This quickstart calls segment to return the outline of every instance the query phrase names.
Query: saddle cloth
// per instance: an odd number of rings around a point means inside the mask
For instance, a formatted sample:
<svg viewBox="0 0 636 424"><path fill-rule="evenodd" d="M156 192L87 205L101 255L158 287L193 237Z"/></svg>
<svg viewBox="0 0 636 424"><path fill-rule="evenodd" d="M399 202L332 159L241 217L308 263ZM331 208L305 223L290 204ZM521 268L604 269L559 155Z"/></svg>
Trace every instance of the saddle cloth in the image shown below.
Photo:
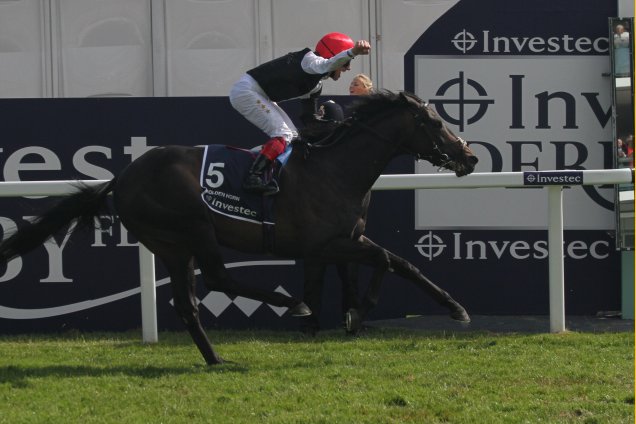
<svg viewBox="0 0 636 424"><path fill-rule="evenodd" d="M255 157L255 152L225 145L207 145L205 149L202 168L200 174L200 184L203 190L201 196L206 205L214 212L232 218L260 224L274 225L273 196L263 196L259 194L245 192L242 187L242 183ZM281 155L282 159L286 159L289 153Z"/></svg>

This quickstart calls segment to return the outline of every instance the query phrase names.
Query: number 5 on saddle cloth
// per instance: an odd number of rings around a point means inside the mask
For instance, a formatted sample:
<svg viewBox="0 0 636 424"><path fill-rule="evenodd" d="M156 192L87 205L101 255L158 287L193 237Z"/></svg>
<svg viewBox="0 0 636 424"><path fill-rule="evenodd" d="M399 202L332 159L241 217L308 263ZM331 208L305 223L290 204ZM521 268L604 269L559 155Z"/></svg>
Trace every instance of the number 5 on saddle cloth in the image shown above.
<svg viewBox="0 0 636 424"><path fill-rule="evenodd" d="M230 146L220 145L208 145L205 149L200 173L201 197L205 204L214 212L232 218L251 222L263 225L265 250L270 251L273 244L273 229L275 222L275 212L273 206L273 197L247 192L242 189L242 183L254 159L255 153L251 151ZM288 146L284 153L276 159L276 164L273 168L272 178L276 179L280 170L291 153L291 146Z"/></svg>

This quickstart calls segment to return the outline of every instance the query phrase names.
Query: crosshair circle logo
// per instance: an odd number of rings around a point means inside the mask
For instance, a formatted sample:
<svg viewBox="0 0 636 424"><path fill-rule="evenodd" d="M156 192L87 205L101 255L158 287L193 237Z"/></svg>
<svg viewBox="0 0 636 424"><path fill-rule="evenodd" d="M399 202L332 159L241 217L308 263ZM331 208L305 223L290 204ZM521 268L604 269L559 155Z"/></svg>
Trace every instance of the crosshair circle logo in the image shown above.
<svg viewBox="0 0 636 424"><path fill-rule="evenodd" d="M471 79L465 77L463 71L459 71L459 77L449 80L440 86L436 93L439 98L430 99L428 102L434 104L439 115L446 121L459 126L460 131L464 131L465 124L471 124L476 122L484 116L490 104L494 104L494 100L485 98L487 93L483 86ZM471 106L477 106L476 112L466 120L466 105ZM457 94L457 98L448 98L444 97L449 89L452 87ZM446 108L447 105L456 105L457 107L452 109L457 112L457 115L452 116ZM469 99L467 96L469 89L477 95Z"/></svg>
<svg viewBox="0 0 636 424"><path fill-rule="evenodd" d="M469 32L468 33L465 29L455 35L451 42L454 46L464 54L475 46L477 42L474 36Z"/></svg>
<svg viewBox="0 0 636 424"><path fill-rule="evenodd" d="M430 261L435 257L439 256L443 251L446 246L441 238L429 231L428 233L421 237L415 245L420 254L426 258Z"/></svg>

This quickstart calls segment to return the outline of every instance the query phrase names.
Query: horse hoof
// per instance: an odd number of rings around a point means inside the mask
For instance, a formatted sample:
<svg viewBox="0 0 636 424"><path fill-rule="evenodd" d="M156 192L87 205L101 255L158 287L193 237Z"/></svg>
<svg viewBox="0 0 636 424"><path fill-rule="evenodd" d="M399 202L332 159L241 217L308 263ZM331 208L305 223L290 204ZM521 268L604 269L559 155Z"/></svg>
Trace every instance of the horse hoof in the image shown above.
<svg viewBox="0 0 636 424"><path fill-rule="evenodd" d="M216 356L208 360L206 360L207 365L211 366L216 365L220 365L226 363L232 363L234 362L224 360L223 358Z"/></svg>
<svg viewBox="0 0 636 424"><path fill-rule="evenodd" d="M308 306L303 302L301 302L291 309L290 310L290 314L293 316L299 317L308 316L312 314L312 312Z"/></svg>
<svg viewBox="0 0 636 424"><path fill-rule="evenodd" d="M458 321L462 323L470 323L471 321L470 317L467 312L464 308L458 305L457 306L454 311L450 315L452 319Z"/></svg>
<svg viewBox="0 0 636 424"><path fill-rule="evenodd" d="M357 334L360 330L362 326L362 322L361 321L360 316L357 310L352 308L348 310L345 314L345 326L347 334Z"/></svg>

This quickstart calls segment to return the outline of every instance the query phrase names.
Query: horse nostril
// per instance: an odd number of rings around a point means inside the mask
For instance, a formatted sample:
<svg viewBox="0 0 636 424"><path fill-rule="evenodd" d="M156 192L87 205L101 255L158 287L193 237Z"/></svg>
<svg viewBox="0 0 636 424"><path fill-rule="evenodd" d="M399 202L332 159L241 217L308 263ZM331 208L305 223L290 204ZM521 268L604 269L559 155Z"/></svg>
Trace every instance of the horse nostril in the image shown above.
<svg viewBox="0 0 636 424"><path fill-rule="evenodd" d="M468 159L469 159L469 163L473 164L471 165L476 165L478 162L479 161L477 157L475 156L469 156Z"/></svg>

